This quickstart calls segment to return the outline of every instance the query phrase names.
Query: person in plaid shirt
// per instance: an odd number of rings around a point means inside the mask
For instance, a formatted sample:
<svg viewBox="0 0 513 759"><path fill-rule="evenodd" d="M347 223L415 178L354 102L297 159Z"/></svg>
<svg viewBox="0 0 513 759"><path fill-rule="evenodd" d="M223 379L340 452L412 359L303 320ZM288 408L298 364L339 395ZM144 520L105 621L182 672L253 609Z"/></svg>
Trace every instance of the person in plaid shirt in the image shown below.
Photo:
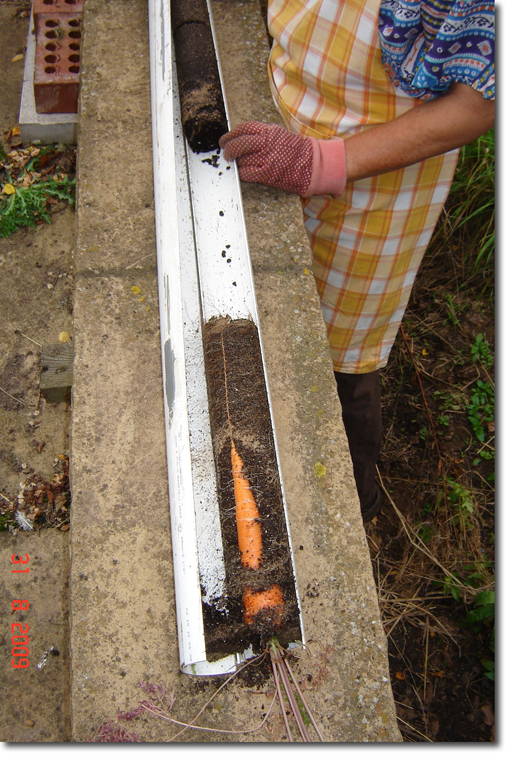
<svg viewBox="0 0 513 759"><path fill-rule="evenodd" d="M494 2L472 0L268 0L268 26L273 42L268 65L271 93L286 127L249 120L221 137L220 145L227 160L237 160L241 180L262 183L301 196L305 228L312 249L313 269L327 332L364 522L374 517L382 508L382 495L375 478L381 435L380 369L386 366L421 261L450 188L460 148L486 132L494 124Z"/></svg>

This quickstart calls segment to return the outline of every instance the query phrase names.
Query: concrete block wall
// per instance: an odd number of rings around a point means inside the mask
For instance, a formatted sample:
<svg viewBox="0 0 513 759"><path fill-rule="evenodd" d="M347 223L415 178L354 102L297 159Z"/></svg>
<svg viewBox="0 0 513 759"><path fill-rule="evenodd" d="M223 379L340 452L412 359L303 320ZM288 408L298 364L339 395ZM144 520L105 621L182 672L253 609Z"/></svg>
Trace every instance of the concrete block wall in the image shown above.
<svg viewBox="0 0 513 759"><path fill-rule="evenodd" d="M167 485L154 226L147 0L88 0L84 8L78 159L79 172L74 323L75 347L71 457L72 517L71 532L71 685L73 741L86 741L99 724L137 703L141 679L164 684L176 694L176 718L189 720L218 685L179 673ZM268 188L247 185L242 192L268 374L306 634L313 656L304 658L302 676L328 655L326 673L307 696L328 742L401 741L389 679L387 649L320 308L309 267L310 257L298 199ZM213 0L216 31L231 123L249 117L277 121L266 81L267 37L257 0ZM266 690L256 691L234 681L203 715L209 725L241 731L260 719ZM263 731L227 737L219 733L185 733L180 741L282 741L285 734L277 714ZM174 732L166 723L148 720L145 740L170 740Z"/></svg>

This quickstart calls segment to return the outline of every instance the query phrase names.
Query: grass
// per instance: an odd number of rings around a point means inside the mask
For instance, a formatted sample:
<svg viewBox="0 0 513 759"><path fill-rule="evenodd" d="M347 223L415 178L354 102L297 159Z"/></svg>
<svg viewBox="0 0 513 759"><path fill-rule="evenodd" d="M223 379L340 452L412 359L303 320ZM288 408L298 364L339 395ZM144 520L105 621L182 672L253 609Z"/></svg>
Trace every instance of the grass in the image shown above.
<svg viewBox="0 0 513 759"><path fill-rule="evenodd" d="M468 255L472 258L474 271L485 271L493 260L495 245L495 130L491 129L475 142L462 148L450 193L442 219L443 223L439 226L431 244L435 244L442 238L451 237L459 242L464 241L468 247Z"/></svg>

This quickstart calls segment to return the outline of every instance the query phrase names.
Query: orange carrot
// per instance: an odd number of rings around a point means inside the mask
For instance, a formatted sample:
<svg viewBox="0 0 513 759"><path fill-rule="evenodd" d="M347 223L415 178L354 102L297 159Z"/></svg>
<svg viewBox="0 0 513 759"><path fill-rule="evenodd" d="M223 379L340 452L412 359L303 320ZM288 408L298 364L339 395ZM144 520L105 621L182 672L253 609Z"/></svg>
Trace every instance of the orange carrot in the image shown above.
<svg viewBox="0 0 513 759"><path fill-rule="evenodd" d="M254 569L258 569L262 561L262 540L259 513L249 482L243 473L243 462L236 449L232 439L231 448L231 457L236 509L236 518L238 541L243 566Z"/></svg>
<svg viewBox="0 0 513 759"><path fill-rule="evenodd" d="M239 548L241 555L241 562L243 566L255 570L259 568L262 562L262 536L259 511L252 492L250 484L243 471L244 466L243 461L236 449L233 437L232 425L230 417L228 394L226 360L223 336L221 336L225 378L226 408L231 441L231 459L236 511L236 522ZM246 587L243 594L244 620L249 625L255 621L259 612L265 609L270 620L277 626L281 624L284 608L283 596L277 584L268 589L260 592L254 592Z"/></svg>
<svg viewBox="0 0 513 759"><path fill-rule="evenodd" d="M280 586L276 584L269 589L259 592L253 592L246 587L243 598L244 610L244 621L249 625L254 622L258 613L263 610L269 610L268 613L272 621L277 627L281 624L281 620L284 609L284 602Z"/></svg>

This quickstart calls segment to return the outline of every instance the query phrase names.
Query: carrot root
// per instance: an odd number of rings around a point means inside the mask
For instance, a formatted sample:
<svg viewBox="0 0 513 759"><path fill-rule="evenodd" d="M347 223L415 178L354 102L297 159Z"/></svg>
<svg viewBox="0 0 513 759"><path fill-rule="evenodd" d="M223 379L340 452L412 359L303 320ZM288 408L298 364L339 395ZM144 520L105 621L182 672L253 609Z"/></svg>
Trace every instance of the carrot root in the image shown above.
<svg viewBox="0 0 513 759"><path fill-rule="evenodd" d="M244 476L242 459L238 453L232 439L231 448L231 458L236 510L236 519L238 542L242 565L255 570L259 568L262 562L262 538L259 512L248 479ZM281 588L277 584L266 590L255 593L246 587L243 595L244 617L245 623L249 625L253 624L261 612L265 610L268 620L276 627L280 626L284 610L284 603Z"/></svg>
<svg viewBox="0 0 513 759"><path fill-rule="evenodd" d="M236 509L236 520L239 549L241 553L241 561L244 566L254 569L258 569L262 561L262 539L259 512L249 482L243 473L243 462L232 440L231 451L231 457Z"/></svg>
<svg viewBox="0 0 513 759"><path fill-rule="evenodd" d="M284 602L280 586L276 584L269 589L259 592L254 592L246 588L243 596L244 614L244 620L246 624L250 625L254 623L259 613L265 611L270 620L276 627L280 626L284 610Z"/></svg>

